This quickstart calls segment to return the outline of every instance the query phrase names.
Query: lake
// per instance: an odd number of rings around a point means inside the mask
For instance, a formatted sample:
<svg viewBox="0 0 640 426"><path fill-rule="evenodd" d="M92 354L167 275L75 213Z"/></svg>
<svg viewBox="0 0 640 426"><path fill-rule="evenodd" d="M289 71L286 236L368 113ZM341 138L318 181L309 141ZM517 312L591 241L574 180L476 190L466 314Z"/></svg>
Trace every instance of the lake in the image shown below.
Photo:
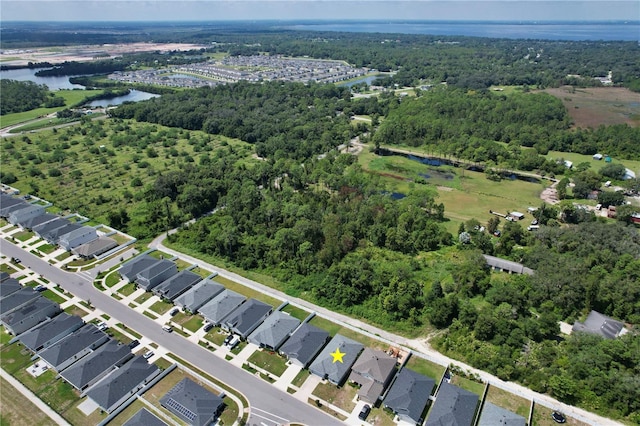
<svg viewBox="0 0 640 426"><path fill-rule="evenodd" d="M69 82L69 78L73 76L65 76L39 77L34 74L41 69L34 69L22 68L24 69L4 70L0 71L0 79L8 79L22 81L32 81L40 85L44 84L52 91L64 89L72 90L73 89L84 89L84 86L77 84L73 84Z"/></svg>
<svg viewBox="0 0 640 426"><path fill-rule="evenodd" d="M160 95L150 93L133 89L127 95L114 97L109 99L102 99L93 101L87 104L87 106L94 107L103 107L119 105L125 102L136 102L146 100L160 96Z"/></svg>

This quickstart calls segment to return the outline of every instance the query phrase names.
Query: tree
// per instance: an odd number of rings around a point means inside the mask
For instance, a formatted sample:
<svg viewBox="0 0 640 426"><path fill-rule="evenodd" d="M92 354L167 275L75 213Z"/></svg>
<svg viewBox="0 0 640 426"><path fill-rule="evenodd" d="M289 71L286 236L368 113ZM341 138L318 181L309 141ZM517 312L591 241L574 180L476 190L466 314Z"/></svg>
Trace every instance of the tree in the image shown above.
<svg viewBox="0 0 640 426"><path fill-rule="evenodd" d="M619 206L623 204L625 200L624 194L620 191L601 191L598 195L598 202L604 207L608 207L611 205L615 206Z"/></svg>
<svg viewBox="0 0 640 426"><path fill-rule="evenodd" d="M599 172L602 176L616 180L622 180L626 173L626 169L623 164L615 163L610 163L605 165L601 168Z"/></svg>
<svg viewBox="0 0 640 426"><path fill-rule="evenodd" d="M494 215L488 220L487 227L488 232L492 234L498 229L500 222L500 221L499 217Z"/></svg>

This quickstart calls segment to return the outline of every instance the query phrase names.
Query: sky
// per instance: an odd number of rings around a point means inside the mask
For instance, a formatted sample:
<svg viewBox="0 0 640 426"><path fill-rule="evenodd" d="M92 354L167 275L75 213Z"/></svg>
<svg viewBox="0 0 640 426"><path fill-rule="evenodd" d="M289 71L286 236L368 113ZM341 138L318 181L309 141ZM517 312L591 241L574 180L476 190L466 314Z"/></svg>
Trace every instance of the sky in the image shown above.
<svg viewBox="0 0 640 426"><path fill-rule="evenodd" d="M56 0L2 0L0 4L0 21L208 21L231 20L307 20L312 19L343 20L347 19L366 20L378 19L389 20L482 20L539 21L560 20L565 21L640 20L640 1L594 0L570 0L558 1L536 0L402 0L398 1L380 0L180 0L88 0L77 1Z"/></svg>

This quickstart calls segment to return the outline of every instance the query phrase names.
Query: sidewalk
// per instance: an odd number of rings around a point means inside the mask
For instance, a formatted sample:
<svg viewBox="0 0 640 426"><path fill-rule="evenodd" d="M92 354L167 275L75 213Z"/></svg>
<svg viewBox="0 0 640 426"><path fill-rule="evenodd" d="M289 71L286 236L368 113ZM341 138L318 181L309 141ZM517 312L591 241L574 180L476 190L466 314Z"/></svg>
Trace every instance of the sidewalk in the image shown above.
<svg viewBox="0 0 640 426"><path fill-rule="evenodd" d="M43 412L59 425L66 426L73 426L63 418L46 404L38 397L21 383L15 379L3 369L0 369L0 376L14 387L39 409Z"/></svg>

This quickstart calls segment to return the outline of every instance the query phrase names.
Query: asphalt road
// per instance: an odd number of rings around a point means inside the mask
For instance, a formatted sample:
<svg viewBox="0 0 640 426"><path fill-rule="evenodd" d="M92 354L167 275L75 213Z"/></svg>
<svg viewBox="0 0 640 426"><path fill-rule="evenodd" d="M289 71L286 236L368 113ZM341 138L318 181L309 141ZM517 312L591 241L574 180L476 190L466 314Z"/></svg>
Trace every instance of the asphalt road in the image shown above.
<svg viewBox="0 0 640 426"><path fill-rule="evenodd" d="M220 358L196 344L188 342L176 333L167 333L162 331L159 325L147 317L135 311L96 289L90 280L80 275L66 272L17 247L8 241L1 241L1 253L9 257L19 257L23 264L50 281L58 284L65 290L86 301L90 301L93 306L150 339L174 354L242 393L249 400L250 410L249 425L268 426L293 422L320 426L341 425L341 422L308 404L300 401L260 379Z"/></svg>

